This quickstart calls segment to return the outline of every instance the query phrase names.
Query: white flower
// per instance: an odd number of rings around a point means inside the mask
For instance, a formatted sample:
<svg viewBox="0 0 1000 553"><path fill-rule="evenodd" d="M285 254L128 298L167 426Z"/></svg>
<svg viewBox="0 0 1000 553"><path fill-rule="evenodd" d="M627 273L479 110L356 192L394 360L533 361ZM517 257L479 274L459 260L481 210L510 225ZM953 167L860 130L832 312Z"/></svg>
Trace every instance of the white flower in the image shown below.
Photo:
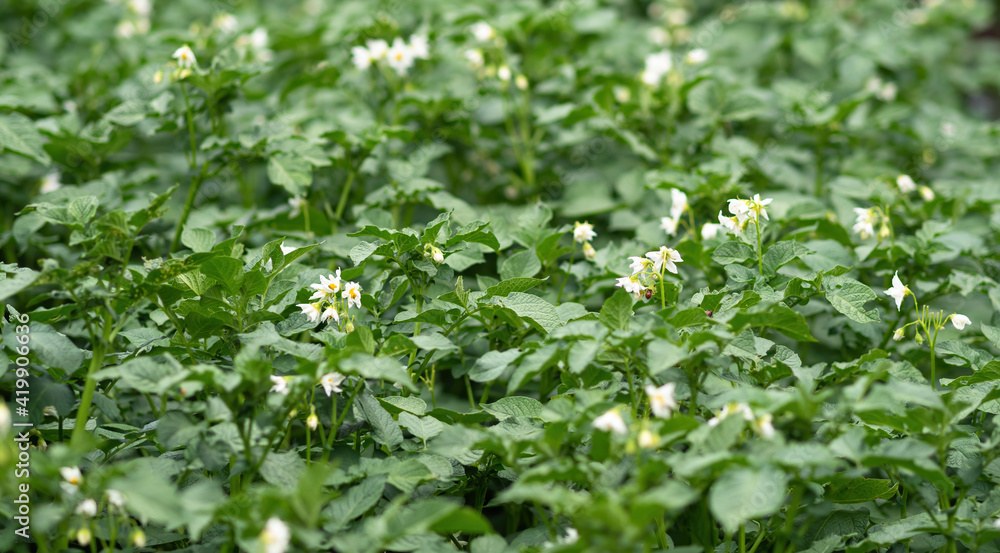
<svg viewBox="0 0 1000 553"><path fill-rule="evenodd" d="M576 543L579 537L579 532L574 528L570 527L566 529L566 535L562 537L558 540L559 544L568 545Z"/></svg>
<svg viewBox="0 0 1000 553"><path fill-rule="evenodd" d="M896 99L897 91L897 87L895 83L890 82L883 85L879 89L876 93L876 96L881 100L887 102L891 102Z"/></svg>
<svg viewBox="0 0 1000 553"><path fill-rule="evenodd" d="M935 195L932 189L927 186L921 186L919 189L919 193L924 200L928 202L935 200Z"/></svg>
<svg viewBox="0 0 1000 553"><path fill-rule="evenodd" d="M582 249L584 255L587 260L593 261L596 256L596 251L590 242L585 242Z"/></svg>
<svg viewBox="0 0 1000 553"><path fill-rule="evenodd" d="M320 379L320 383L328 397L331 397L333 393L342 393L340 386L346 379L346 376L336 372L324 374Z"/></svg>
<svg viewBox="0 0 1000 553"><path fill-rule="evenodd" d="M298 216L303 210L308 209L308 202L304 197L300 196L296 196L289 199L288 202L291 205L292 209L289 214L289 218L294 218Z"/></svg>
<svg viewBox="0 0 1000 553"><path fill-rule="evenodd" d="M306 423L307 427L311 430L317 430L319 421L318 417L315 413L311 413L306 419Z"/></svg>
<svg viewBox="0 0 1000 553"><path fill-rule="evenodd" d="M885 294L886 294L895 299L897 307L899 311L904 298L910 292L909 288L902 283L898 276L898 271L896 271L893 276L892 283L893 286L889 289L885 290Z"/></svg>
<svg viewBox="0 0 1000 553"><path fill-rule="evenodd" d="M643 429L639 434L638 439L638 443L639 447L647 449L655 448L658 444L659 440L657 436L647 429Z"/></svg>
<svg viewBox="0 0 1000 553"><path fill-rule="evenodd" d="M128 9L140 16L150 16L152 7L150 0L128 0L127 5Z"/></svg>
<svg viewBox="0 0 1000 553"><path fill-rule="evenodd" d="M750 215L751 211L751 208L749 200L735 199L730 199L728 202L728 208L730 213L734 215L739 222L742 223L753 217Z"/></svg>
<svg viewBox="0 0 1000 553"><path fill-rule="evenodd" d="M470 30L473 35L478 41L483 42L490 40L495 36L495 31L488 23L481 21L474 24L470 28Z"/></svg>
<svg viewBox="0 0 1000 553"><path fill-rule="evenodd" d="M951 321L954 327L958 330L963 330L966 325L971 324L971 320L967 316L960 314L955 313L951 317Z"/></svg>
<svg viewBox="0 0 1000 553"><path fill-rule="evenodd" d="M586 222L582 223L576 222L573 234L575 242L588 242L594 239L597 235L593 229L593 225Z"/></svg>
<svg viewBox="0 0 1000 553"><path fill-rule="evenodd" d="M651 385L646 385L645 390L650 402L650 408L654 416L661 418L668 418L672 410L677 409L678 406L674 398L676 384L671 382L658 387Z"/></svg>
<svg viewBox="0 0 1000 553"><path fill-rule="evenodd" d="M510 68L505 65L498 68L497 76L500 80L504 82L509 82L512 76Z"/></svg>
<svg viewBox="0 0 1000 553"><path fill-rule="evenodd" d="M316 323L320 321L321 315L320 303L307 303L305 304L297 304L303 314L305 314L312 323Z"/></svg>
<svg viewBox="0 0 1000 553"><path fill-rule="evenodd" d="M284 553L289 545L291 536L290 531L286 523L275 517L271 517L266 522L264 528L259 537L260 541L264 546L265 553Z"/></svg>
<svg viewBox="0 0 1000 553"><path fill-rule="evenodd" d="M905 336L903 328L899 328L894 331L892 338L895 341L901 341L904 337Z"/></svg>
<svg viewBox="0 0 1000 553"><path fill-rule="evenodd" d="M123 494L119 491L114 489L108 489L104 492L107 496L108 500L110 506L121 509L123 507L125 502L125 498Z"/></svg>
<svg viewBox="0 0 1000 553"><path fill-rule="evenodd" d="M633 270L632 274L633 276L645 270L648 265L649 267L650 261L643 257L632 256L627 258L633 262L629 266Z"/></svg>
<svg viewBox="0 0 1000 553"><path fill-rule="evenodd" d="M227 13L223 13L216 16L213 21L213 26L224 34L232 34L238 29L238 22L233 15Z"/></svg>
<svg viewBox="0 0 1000 553"><path fill-rule="evenodd" d="M478 68L482 67L484 63L484 59L483 55L481 51L477 49L469 49L464 52L464 56L472 68Z"/></svg>
<svg viewBox="0 0 1000 553"><path fill-rule="evenodd" d="M254 49L261 50L267 48L269 44L269 40L268 31L262 27L257 27L249 36L249 43Z"/></svg>
<svg viewBox="0 0 1000 553"><path fill-rule="evenodd" d="M896 183L901 192L906 193L914 192L917 188L916 184L910 176L905 174L901 174L896 178Z"/></svg>
<svg viewBox="0 0 1000 553"><path fill-rule="evenodd" d="M12 420L10 411L6 404L0 401L0 436L6 436L12 427Z"/></svg>
<svg viewBox="0 0 1000 553"><path fill-rule="evenodd" d="M351 49L352 63L359 70L366 70L373 64L373 57L370 51L363 46L356 46Z"/></svg>
<svg viewBox="0 0 1000 553"><path fill-rule="evenodd" d="M648 37L651 42L659 46L662 46L668 44L670 40L670 34L664 29L660 27L653 27L648 32Z"/></svg>
<svg viewBox="0 0 1000 553"><path fill-rule="evenodd" d="M628 292L633 294L636 299L639 299L646 289L644 285L635 278L635 276L629 277L621 277L616 279L616 287L622 287Z"/></svg>
<svg viewBox="0 0 1000 553"><path fill-rule="evenodd" d="M58 412L55 406L50 405L43 408L43 415L58 418L59 416Z"/></svg>
<svg viewBox="0 0 1000 553"><path fill-rule="evenodd" d="M339 322L339 314L334 306L330 304L322 313L320 319L322 322L326 322L332 319Z"/></svg>
<svg viewBox="0 0 1000 553"><path fill-rule="evenodd" d="M671 190L671 203L670 214L672 218L679 219L685 211L686 211L690 208L686 194L680 190L675 188Z"/></svg>
<svg viewBox="0 0 1000 553"><path fill-rule="evenodd" d="M724 406L718 414L707 422L710 427L716 427L721 421L734 414L742 414L745 421L754 421L754 417L751 408L745 403L731 403Z"/></svg>
<svg viewBox="0 0 1000 553"><path fill-rule="evenodd" d="M719 217L720 226L733 235L738 236L742 234L744 229L744 226L738 217L730 217L724 216L720 210L718 218Z"/></svg>
<svg viewBox="0 0 1000 553"><path fill-rule="evenodd" d="M694 65L698 65L703 63L708 60L708 53L706 49L697 48L699 49L694 49L687 53L685 57L685 61L690 64Z"/></svg>
<svg viewBox="0 0 1000 553"><path fill-rule="evenodd" d="M663 246L659 250L655 251L647 252L646 256L653 264L655 271L659 273L664 268L668 271L674 274L678 273L675 263L684 261L676 250Z"/></svg>
<svg viewBox="0 0 1000 553"><path fill-rule="evenodd" d="M74 466L75 467L61 467L59 470L62 477L67 483L77 488L82 483L82 474L79 468Z"/></svg>
<svg viewBox="0 0 1000 553"><path fill-rule="evenodd" d="M703 240L707 240L711 239L716 238L720 231L724 231L725 227L720 224L709 223L705 223L701 230L701 236Z"/></svg>
<svg viewBox="0 0 1000 553"><path fill-rule="evenodd" d="M875 212L873 208L866 209L862 208L853 208L856 215L855 223L852 230L860 235L862 239L866 239L874 234Z"/></svg>
<svg viewBox="0 0 1000 553"><path fill-rule="evenodd" d="M435 263L439 264L443 263L445 259L442 250L432 245L431 250L431 255L432 259Z"/></svg>
<svg viewBox="0 0 1000 553"><path fill-rule="evenodd" d="M352 305L360 309L361 305L361 288L359 284L354 282L348 282L344 285L344 289L342 293L342 297L347 299L348 307Z"/></svg>
<svg viewBox="0 0 1000 553"><path fill-rule="evenodd" d="M125 39L130 38L135 35L136 31L135 25L132 21L128 20L124 20L119 22L115 28L115 32L116 36L120 37Z"/></svg>
<svg viewBox="0 0 1000 553"><path fill-rule="evenodd" d="M769 220L765 207L774 201L770 198L762 199L759 194L755 194L753 198L749 202L751 211L757 215L752 217L756 222L759 216L763 216L765 220Z"/></svg>
<svg viewBox="0 0 1000 553"><path fill-rule="evenodd" d="M648 55L645 61L645 67L641 75L641 80L646 84L652 86L658 85L666 74L672 69L672 58L669 51L661 51L663 52Z"/></svg>
<svg viewBox="0 0 1000 553"><path fill-rule="evenodd" d="M372 60L377 61L385 57L389 49L389 44L385 41L380 39L366 40L366 45Z"/></svg>
<svg viewBox="0 0 1000 553"><path fill-rule="evenodd" d="M401 38L397 37L393 42L392 47L388 50L387 57L388 65L395 70L398 75L405 75L414 62L414 57L408 46Z"/></svg>
<svg viewBox="0 0 1000 553"><path fill-rule="evenodd" d="M75 509L75 514L87 517L94 517L97 513L97 505L95 499L87 498L82 501Z"/></svg>
<svg viewBox="0 0 1000 553"><path fill-rule="evenodd" d="M515 86L520 90L528 90L529 82L526 76L522 74L518 74L515 78Z"/></svg>
<svg viewBox="0 0 1000 553"><path fill-rule="evenodd" d="M188 45L184 45L177 49L172 56L172 58L176 59L179 67L187 69L194 67L197 63L197 61L193 52Z"/></svg>
<svg viewBox="0 0 1000 553"><path fill-rule="evenodd" d="M341 288L340 270L338 269L337 273L326 276L320 276L320 284L311 284L309 287L317 291L309 299L324 301L336 296L335 295Z"/></svg>
<svg viewBox="0 0 1000 553"><path fill-rule="evenodd" d="M283 395L288 395L289 392L288 381L285 377L274 375L272 375L269 377L272 382L272 387L270 391L276 393Z"/></svg>
<svg viewBox="0 0 1000 553"><path fill-rule="evenodd" d="M767 439L773 438L776 434L776 432L773 426L773 415L769 414L765 414L755 421L754 427L761 436Z"/></svg>
<svg viewBox="0 0 1000 553"><path fill-rule="evenodd" d="M603 431L610 432L621 435L624 435L628 433L627 427L625 422L619 413L615 408L594 419L593 424L595 429Z"/></svg>
<svg viewBox="0 0 1000 553"><path fill-rule="evenodd" d="M661 219L660 228L664 230L666 234L672 236L676 234L677 227L679 222L676 218L670 217L662 217Z"/></svg>
<svg viewBox="0 0 1000 553"><path fill-rule="evenodd" d="M630 89L624 86L618 86L613 87L613 94L616 100L620 103L627 103L631 98L631 93Z"/></svg>
<svg viewBox="0 0 1000 553"><path fill-rule="evenodd" d="M427 35L421 34L411 35L409 42L409 48L413 57L417 59L429 59L429 41Z"/></svg>

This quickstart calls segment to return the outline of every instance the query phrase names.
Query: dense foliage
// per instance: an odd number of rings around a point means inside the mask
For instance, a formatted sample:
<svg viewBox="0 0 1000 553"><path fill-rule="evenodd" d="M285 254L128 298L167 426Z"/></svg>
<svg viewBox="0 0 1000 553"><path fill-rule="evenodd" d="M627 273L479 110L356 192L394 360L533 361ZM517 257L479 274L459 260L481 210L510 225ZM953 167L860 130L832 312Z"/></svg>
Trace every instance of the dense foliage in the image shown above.
<svg viewBox="0 0 1000 553"><path fill-rule="evenodd" d="M647 1L585 0L454 1L55 0L4 3L0 10L0 164L2 349L0 353L0 549L16 551L342 551L346 552L685 551L997 551L1000 534L1000 262L999 103L1000 49L990 36L994 4L980 0Z"/></svg>

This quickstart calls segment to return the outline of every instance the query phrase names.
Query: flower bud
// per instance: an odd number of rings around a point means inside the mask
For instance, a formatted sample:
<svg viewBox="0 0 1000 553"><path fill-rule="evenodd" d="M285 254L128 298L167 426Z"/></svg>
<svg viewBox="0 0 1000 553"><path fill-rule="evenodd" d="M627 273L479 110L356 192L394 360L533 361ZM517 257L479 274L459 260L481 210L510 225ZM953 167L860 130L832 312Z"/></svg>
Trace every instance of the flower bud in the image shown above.
<svg viewBox="0 0 1000 553"><path fill-rule="evenodd" d="M142 529L136 529L131 536L131 540L135 547L140 548L144 547L146 543L146 536Z"/></svg>
<svg viewBox="0 0 1000 553"><path fill-rule="evenodd" d="M308 418L307 416L306 423L307 427L311 430L317 430L319 421L316 414L312 413Z"/></svg>
<svg viewBox="0 0 1000 553"><path fill-rule="evenodd" d="M899 341L903 339L904 337L904 330L901 328L897 329L896 329L893 335L892 339L895 341Z"/></svg>
<svg viewBox="0 0 1000 553"><path fill-rule="evenodd" d="M924 340L922 336L918 332L915 336L915 340L918 345L919 345L923 344Z"/></svg>
<svg viewBox="0 0 1000 553"><path fill-rule="evenodd" d="M596 255L596 251L593 247L590 242L585 242L582 249L584 255L587 260L593 260Z"/></svg>
<svg viewBox="0 0 1000 553"><path fill-rule="evenodd" d="M638 445L642 448L648 449L657 447L659 441L658 437L648 430L644 429L639 433L638 440Z"/></svg>
<svg viewBox="0 0 1000 553"><path fill-rule="evenodd" d="M935 195L932 189L927 186L921 186L919 189L920 194L925 201L929 202L935 200Z"/></svg>
<svg viewBox="0 0 1000 553"><path fill-rule="evenodd" d="M518 89L523 90L527 90L528 86L529 86L529 82L525 75L520 74L515 77L515 84Z"/></svg>
<svg viewBox="0 0 1000 553"><path fill-rule="evenodd" d="M440 264L444 262L444 258L442 250L436 247L431 246L431 250L432 258L435 263Z"/></svg>
<svg viewBox="0 0 1000 553"><path fill-rule="evenodd" d="M354 332L355 328L352 321L347 321L346 325L345 326L345 332L349 333Z"/></svg>
<svg viewBox="0 0 1000 553"><path fill-rule="evenodd" d="M89 545L92 539L92 533L89 528L80 528L77 532L76 537L76 541L83 546Z"/></svg>

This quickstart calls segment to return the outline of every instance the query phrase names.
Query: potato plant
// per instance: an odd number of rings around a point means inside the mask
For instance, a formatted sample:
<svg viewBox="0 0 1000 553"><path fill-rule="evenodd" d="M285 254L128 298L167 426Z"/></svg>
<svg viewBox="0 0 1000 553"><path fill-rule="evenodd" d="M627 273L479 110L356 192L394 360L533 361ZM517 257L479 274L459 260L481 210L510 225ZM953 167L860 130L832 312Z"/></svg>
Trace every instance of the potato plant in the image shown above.
<svg viewBox="0 0 1000 553"><path fill-rule="evenodd" d="M784 0L526 0L515 2L308 0L287 1L28 0L0 5L0 256L0 549L5 551L352 552L805 552L1000 551L1000 179L1000 64L996 4L980 0Z"/></svg>

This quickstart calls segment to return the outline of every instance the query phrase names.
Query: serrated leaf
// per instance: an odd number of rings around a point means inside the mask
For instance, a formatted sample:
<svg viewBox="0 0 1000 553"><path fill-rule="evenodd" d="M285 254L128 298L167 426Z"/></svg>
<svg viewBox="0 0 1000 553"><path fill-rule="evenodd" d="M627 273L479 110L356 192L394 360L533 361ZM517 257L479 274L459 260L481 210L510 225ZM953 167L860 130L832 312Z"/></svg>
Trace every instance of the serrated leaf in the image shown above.
<svg viewBox="0 0 1000 553"><path fill-rule="evenodd" d="M43 148L43 140L33 121L25 116L18 113L13 113L0 116L0 148L18 153L33 159L46 166L51 165L51 159Z"/></svg>
<svg viewBox="0 0 1000 553"><path fill-rule="evenodd" d="M882 322L876 309L865 310L864 305L868 302L877 299L875 292L869 287L854 279L842 276L830 278L823 281L827 299L836 310L856 322L861 323Z"/></svg>
<svg viewBox="0 0 1000 553"><path fill-rule="evenodd" d="M267 174L272 183L281 186L293 196L301 196L305 194L312 182L312 166L303 158L295 154L279 153L270 157L267 166Z"/></svg>
<svg viewBox="0 0 1000 553"><path fill-rule="evenodd" d="M383 444L392 449L398 447L403 441L402 433L398 424L386 410L371 395L365 394L359 397L358 401L364 420L368 422L376 438Z"/></svg>
<svg viewBox="0 0 1000 553"><path fill-rule="evenodd" d="M484 411L493 415L500 420L504 420L511 417L536 418L540 416L542 411L542 404L538 401L532 398L520 396L503 397L495 402L481 406Z"/></svg>
<svg viewBox="0 0 1000 553"><path fill-rule="evenodd" d="M202 228L185 228L182 233L181 238L182 244L197 253L210 252L215 244L215 234L210 229Z"/></svg>
<svg viewBox="0 0 1000 553"><path fill-rule="evenodd" d="M602 323L613 330L624 329L628 324L633 314L633 306L634 302L632 294L627 292L623 289L617 289L602 307L599 314L599 318Z"/></svg>
<svg viewBox="0 0 1000 553"><path fill-rule="evenodd" d="M506 308L510 309L520 317L526 319L539 330L543 330L546 333L564 324L553 305L540 297L525 293L513 292L505 298L495 298L498 304Z"/></svg>

